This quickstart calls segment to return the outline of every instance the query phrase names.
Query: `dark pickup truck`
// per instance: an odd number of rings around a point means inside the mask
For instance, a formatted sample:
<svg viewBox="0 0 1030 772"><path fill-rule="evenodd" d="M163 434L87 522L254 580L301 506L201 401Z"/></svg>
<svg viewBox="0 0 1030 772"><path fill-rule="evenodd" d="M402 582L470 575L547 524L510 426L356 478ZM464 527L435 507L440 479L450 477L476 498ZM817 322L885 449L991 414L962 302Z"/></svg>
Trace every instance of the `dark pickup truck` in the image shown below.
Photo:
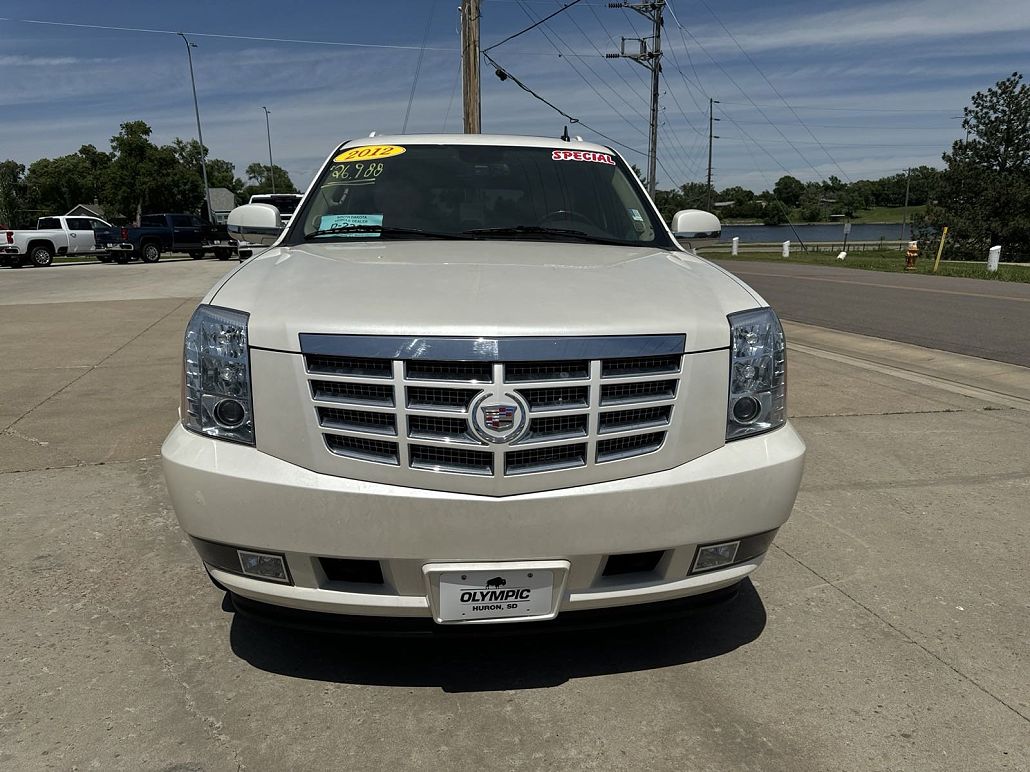
<svg viewBox="0 0 1030 772"><path fill-rule="evenodd" d="M235 254L236 242L230 239L224 225L213 225L192 214L151 214L142 216L140 227L122 228L119 234L120 245L111 244L111 258L117 262L124 263L135 257L149 263L157 262L164 252L183 252L195 259L202 259L206 253L212 253L221 260L227 260Z"/></svg>

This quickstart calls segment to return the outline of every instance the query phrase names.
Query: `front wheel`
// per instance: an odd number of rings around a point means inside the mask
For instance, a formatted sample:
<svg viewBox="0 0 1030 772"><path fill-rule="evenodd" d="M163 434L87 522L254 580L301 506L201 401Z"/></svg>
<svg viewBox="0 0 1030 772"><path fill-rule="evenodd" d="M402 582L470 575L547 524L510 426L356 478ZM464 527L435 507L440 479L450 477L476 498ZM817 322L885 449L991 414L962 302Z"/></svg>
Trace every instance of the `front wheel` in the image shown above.
<svg viewBox="0 0 1030 772"><path fill-rule="evenodd" d="M161 256L161 251L157 244L149 243L144 245L141 252L141 259L147 263L154 263L158 262Z"/></svg>
<svg viewBox="0 0 1030 772"><path fill-rule="evenodd" d="M46 267L51 265L53 261L53 254L50 248L45 246L36 246L31 250L30 257L33 266L40 267Z"/></svg>

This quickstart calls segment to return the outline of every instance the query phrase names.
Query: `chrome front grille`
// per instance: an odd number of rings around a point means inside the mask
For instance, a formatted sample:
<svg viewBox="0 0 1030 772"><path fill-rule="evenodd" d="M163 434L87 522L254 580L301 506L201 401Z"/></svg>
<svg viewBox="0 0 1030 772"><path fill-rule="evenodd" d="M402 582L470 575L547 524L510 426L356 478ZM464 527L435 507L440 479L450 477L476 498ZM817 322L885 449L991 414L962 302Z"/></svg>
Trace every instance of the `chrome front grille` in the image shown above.
<svg viewBox="0 0 1030 772"><path fill-rule="evenodd" d="M304 336L300 338L332 338L327 344L316 340L318 350L304 355L305 370L317 429L328 453L354 461L431 473L445 473L502 479L566 470L571 475L590 475L590 468L611 465L661 451L672 428L681 389L684 336L643 336L619 339L612 356L606 356L605 339L533 339L541 353L537 359L525 339L498 339L486 356L473 347L483 339L371 339L360 336ZM492 403L494 397L504 402L518 402L526 408L520 435L505 442L486 442L472 424L479 405ZM626 475L643 471L639 464L627 467ZM427 358L405 353L426 350ZM509 359L504 355L507 347L515 349Z"/></svg>

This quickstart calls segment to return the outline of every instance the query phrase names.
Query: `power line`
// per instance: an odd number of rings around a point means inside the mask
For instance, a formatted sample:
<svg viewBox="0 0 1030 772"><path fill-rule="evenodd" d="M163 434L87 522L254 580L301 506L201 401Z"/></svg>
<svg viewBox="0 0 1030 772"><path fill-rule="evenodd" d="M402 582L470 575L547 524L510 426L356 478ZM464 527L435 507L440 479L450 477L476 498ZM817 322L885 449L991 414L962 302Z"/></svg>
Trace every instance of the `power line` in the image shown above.
<svg viewBox="0 0 1030 772"><path fill-rule="evenodd" d="M758 73L781 101L791 112L799 123L816 142L827 157L844 176L847 181L851 181L847 174L825 148L816 136L787 101L758 65L737 40L711 8L705 0L698 0L706 9Z"/></svg>
<svg viewBox="0 0 1030 772"><path fill-rule="evenodd" d="M921 112L932 113L940 113L945 112L954 113L956 108L876 108L854 107L833 107L793 104L792 108L800 110L827 111L858 112L878 112L917 113ZM764 105L751 102L740 102L726 101L723 103L740 106L763 107L773 109L782 109L782 105Z"/></svg>
<svg viewBox="0 0 1030 772"><path fill-rule="evenodd" d="M570 114L540 95L502 66L487 53L483 50L482 54L495 68L502 80L511 80L520 88L566 118L572 123L580 125L617 146L646 157L646 152L625 144L602 132ZM671 180L672 176L659 160L659 165Z"/></svg>
<svg viewBox="0 0 1030 772"><path fill-rule="evenodd" d="M437 0L433 0L427 19L420 50L413 78L401 133L405 134L421 69L425 51L425 46L430 30L432 20L437 4Z"/></svg>
<svg viewBox="0 0 1030 772"><path fill-rule="evenodd" d="M533 29L582 1L580 0L572 0L556 11L530 25L530 26L523 29L482 50L485 53Z"/></svg>
<svg viewBox="0 0 1030 772"><path fill-rule="evenodd" d="M643 134L642 130L624 115L606 98L599 92L590 79L583 75L573 62L569 59L564 59L577 75L594 93L601 100L634 131ZM563 60L561 49L551 38L547 31L541 27L540 31L548 42ZM533 17L529 12L520 1L519 7L531 21ZM527 30L535 28L543 21L557 14L551 15L530 26ZM565 5L560 11L571 6ZM489 49L483 49L485 53Z"/></svg>

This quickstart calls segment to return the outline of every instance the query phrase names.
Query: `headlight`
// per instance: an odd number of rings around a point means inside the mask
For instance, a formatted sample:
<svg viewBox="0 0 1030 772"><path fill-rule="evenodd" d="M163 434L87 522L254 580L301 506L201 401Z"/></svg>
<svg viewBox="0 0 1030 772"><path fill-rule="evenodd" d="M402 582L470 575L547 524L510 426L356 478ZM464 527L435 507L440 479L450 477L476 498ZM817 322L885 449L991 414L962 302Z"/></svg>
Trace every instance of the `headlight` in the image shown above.
<svg viewBox="0 0 1030 772"><path fill-rule="evenodd" d="M181 417L183 426L189 430L217 438L254 445L254 427L251 394L247 327L248 314L223 308L201 305L193 314L186 331L184 350L184 372Z"/></svg>
<svg viewBox="0 0 1030 772"><path fill-rule="evenodd" d="M774 429L785 424L786 373L785 340L781 325L772 309L765 308L728 315L731 331L730 372L726 440L734 440Z"/></svg>

